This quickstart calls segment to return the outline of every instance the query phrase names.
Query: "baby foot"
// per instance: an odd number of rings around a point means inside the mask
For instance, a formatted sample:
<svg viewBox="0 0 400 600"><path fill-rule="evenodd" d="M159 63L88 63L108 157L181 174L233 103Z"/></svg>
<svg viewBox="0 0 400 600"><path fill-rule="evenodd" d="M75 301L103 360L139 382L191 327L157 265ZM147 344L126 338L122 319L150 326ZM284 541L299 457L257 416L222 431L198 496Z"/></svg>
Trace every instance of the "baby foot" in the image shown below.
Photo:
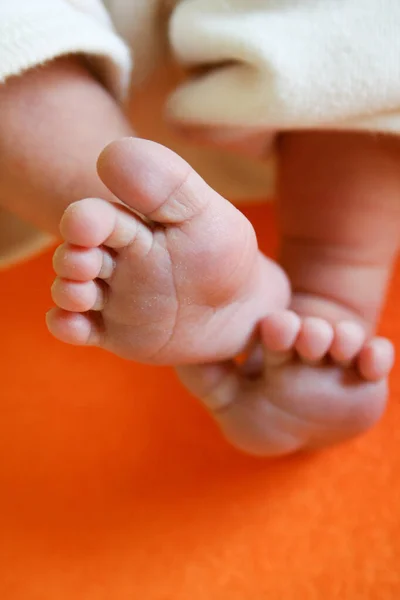
<svg viewBox="0 0 400 600"><path fill-rule="evenodd" d="M171 151L155 143L132 138L111 144L101 155L98 166L99 175L107 186L125 205L90 198L72 204L65 212L60 227L65 243L55 252L54 265L58 277L51 290L57 307L48 314L48 327L54 336L67 343L97 345L128 359L156 364L185 364L226 359L243 350L259 320L270 312L286 306L289 299L289 285L280 268L259 252L254 231L248 220L228 202L211 189L186 163Z"/></svg>
<svg viewBox="0 0 400 600"><path fill-rule="evenodd" d="M266 317L261 324L261 344L242 367L229 363L218 365L180 368L179 373L183 382L196 396L201 397L215 416L227 438L236 446L248 452L259 455L273 455L286 454L302 449L328 445L350 438L370 428L380 417L384 409L387 396L387 377L394 363L394 346L386 339L376 337L367 341L363 328L355 322L342 322L334 326L319 318L301 318L291 311L285 311Z"/></svg>

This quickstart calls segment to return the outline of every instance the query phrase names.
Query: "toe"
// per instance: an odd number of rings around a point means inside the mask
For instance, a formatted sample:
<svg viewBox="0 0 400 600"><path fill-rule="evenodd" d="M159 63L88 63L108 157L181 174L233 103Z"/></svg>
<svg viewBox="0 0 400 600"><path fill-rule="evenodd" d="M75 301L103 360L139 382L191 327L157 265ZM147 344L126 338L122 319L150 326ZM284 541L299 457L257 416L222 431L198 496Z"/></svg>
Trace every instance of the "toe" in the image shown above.
<svg viewBox="0 0 400 600"><path fill-rule="evenodd" d="M203 194L198 193L198 187L205 184L189 165L183 159L167 148L157 143L146 140L134 138L128 138L111 143L103 152L98 159L98 172L105 185L121 200L127 205L153 220L164 223L181 223L193 217L201 209Z"/></svg>
<svg viewBox="0 0 400 600"><path fill-rule="evenodd" d="M296 342L295 347L301 359L305 361L312 362L320 361L327 353L332 343L334 336L333 328L328 322L323 319L311 317L305 318Z"/></svg>
<svg viewBox="0 0 400 600"><path fill-rule="evenodd" d="M113 231L116 224L117 216L117 211L115 206L110 203L103 200L92 198L88 198L72 204L67 208L62 218L60 225L60 232L64 239L71 244L87 248L99 246L104 243Z"/></svg>
<svg viewBox="0 0 400 600"><path fill-rule="evenodd" d="M105 300L105 293L104 286L96 281L79 282L58 278L54 282L51 290L53 300L57 306L67 311L76 312L85 312L91 310L102 310Z"/></svg>
<svg viewBox="0 0 400 600"><path fill-rule="evenodd" d="M106 274L109 278L112 272L112 268L113 260L110 254L100 248L83 248L64 244L55 251L53 258L53 267L56 273L60 277L76 281L90 281L102 275L104 279Z"/></svg>
<svg viewBox="0 0 400 600"><path fill-rule="evenodd" d="M367 343L362 349L358 358L357 364L360 375L368 381L379 381L388 375L394 364L395 354L393 345L387 338L376 337Z"/></svg>
<svg viewBox="0 0 400 600"><path fill-rule="evenodd" d="M61 233L65 240L71 244L87 248L105 245L114 249L123 248L132 243L139 233L150 248L152 241L152 234L148 227L137 217L125 208L100 199L88 198L70 205L65 212L61 221L60 228Z"/></svg>
<svg viewBox="0 0 400 600"><path fill-rule="evenodd" d="M261 325L261 333L264 349L264 355L267 366L276 366L284 363L293 358L293 348L300 331L302 322L300 317L295 313L291 311L282 311L282 312L270 315L264 319Z"/></svg>
<svg viewBox="0 0 400 600"><path fill-rule="evenodd" d="M282 311L282 312L270 315L264 319L261 325L262 335L263 342L267 350L274 352L284 352L290 349L295 343L301 327L301 318L295 313L291 311Z"/></svg>
<svg viewBox="0 0 400 600"><path fill-rule="evenodd" d="M219 210L222 205L224 210L231 205L216 192L210 188L188 163L171 150L157 143L148 140L133 138L126 138L112 143L103 150L98 161L98 173L105 185L125 204L152 221L168 225L187 223L204 214L205 210L211 205Z"/></svg>
<svg viewBox="0 0 400 600"><path fill-rule="evenodd" d="M351 363L360 352L365 342L366 335L363 327L358 323L350 321L344 321L337 324L334 329L334 338L330 350L330 355L333 360L341 364Z"/></svg>
<svg viewBox="0 0 400 600"><path fill-rule="evenodd" d="M100 345L101 339L101 330L98 323L93 314L89 313L84 314L68 312L58 308L54 308L47 313L46 318L47 327L52 335L59 340L65 343L75 345Z"/></svg>

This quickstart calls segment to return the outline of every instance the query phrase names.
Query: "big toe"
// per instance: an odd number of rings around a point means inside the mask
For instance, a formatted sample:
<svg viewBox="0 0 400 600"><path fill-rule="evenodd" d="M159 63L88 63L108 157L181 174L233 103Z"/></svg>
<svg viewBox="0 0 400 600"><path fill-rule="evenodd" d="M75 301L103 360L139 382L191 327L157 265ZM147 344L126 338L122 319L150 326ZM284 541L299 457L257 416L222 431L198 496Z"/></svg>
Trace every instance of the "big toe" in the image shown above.
<svg viewBox="0 0 400 600"><path fill-rule="evenodd" d="M372 382L377 381L377 382L388 376L394 364L395 358L395 353L393 344L387 338L376 337L369 341L362 349L358 358L358 368L361 376L367 380Z"/></svg>
<svg viewBox="0 0 400 600"><path fill-rule="evenodd" d="M201 215L210 205L227 210L229 203L206 184L187 162L171 150L157 143L147 140L135 138L126 138L112 143L105 148L98 159L98 173L105 185L125 204L152 221L168 224L180 224L190 221L195 217Z"/></svg>
<svg viewBox="0 0 400 600"><path fill-rule="evenodd" d="M121 200L128 206L152 220L167 223L180 223L193 216L201 207L201 194L197 193L200 185L204 184L201 179L185 161L173 152L160 144L146 140L134 138L126 138L112 143L104 149L98 160L98 174L108 188Z"/></svg>

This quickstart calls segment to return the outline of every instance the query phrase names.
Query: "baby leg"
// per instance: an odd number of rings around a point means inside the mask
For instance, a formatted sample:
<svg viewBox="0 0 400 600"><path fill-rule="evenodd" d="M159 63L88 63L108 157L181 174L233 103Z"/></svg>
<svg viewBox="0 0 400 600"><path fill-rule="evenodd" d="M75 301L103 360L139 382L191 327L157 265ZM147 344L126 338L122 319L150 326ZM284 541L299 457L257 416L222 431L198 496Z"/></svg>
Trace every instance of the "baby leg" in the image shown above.
<svg viewBox="0 0 400 600"><path fill-rule="evenodd" d="M387 397L387 376L393 361L393 348L387 340L372 337L380 314L398 245L400 220L400 144L396 139L356 134L307 133L288 136L282 140L279 179L279 207L282 236L281 262L293 285L292 311L267 317L261 324L262 352L258 349L243 370L232 364L180 369L181 378L191 391L198 395L214 413L225 435L237 446L247 451L266 455L287 453L303 448L325 445L351 437L369 428L381 416Z"/></svg>
<svg viewBox="0 0 400 600"><path fill-rule="evenodd" d="M57 235L60 219L66 207L74 201L85 196L100 196L110 201L116 201L114 197L98 178L95 166L100 151L111 141L131 134L131 128L118 104L90 72L83 60L77 57L64 57L10 79L0 86L0 207L44 231Z"/></svg>
<svg viewBox="0 0 400 600"><path fill-rule="evenodd" d="M281 228L283 236L281 263L290 277L293 288L292 309L302 316L318 316L332 323L349 319L360 323L369 334L375 330L385 298L386 290L398 249L400 226L400 142L395 138L362 134L316 133L292 135L282 140L279 180L279 207Z"/></svg>

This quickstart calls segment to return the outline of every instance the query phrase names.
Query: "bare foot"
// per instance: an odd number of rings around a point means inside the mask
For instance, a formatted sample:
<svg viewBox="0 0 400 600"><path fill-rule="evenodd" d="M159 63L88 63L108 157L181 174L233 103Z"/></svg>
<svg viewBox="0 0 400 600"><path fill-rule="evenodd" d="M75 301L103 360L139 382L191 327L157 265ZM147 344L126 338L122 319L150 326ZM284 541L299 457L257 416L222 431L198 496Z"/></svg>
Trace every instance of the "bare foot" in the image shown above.
<svg viewBox="0 0 400 600"><path fill-rule="evenodd" d="M265 318L261 324L261 343L243 366L239 367L232 362L211 366L183 367L178 370L182 381L196 396L200 397L218 421L225 435L235 446L252 454L267 456L291 453L304 448L313 448L338 442L354 436L369 429L380 417L384 409L387 396L387 376L394 362L394 348L388 340L378 337L367 340L362 326L353 321L342 321L334 327L321 318L301 318L292 311L283 311Z"/></svg>
<svg viewBox="0 0 400 600"><path fill-rule="evenodd" d="M65 243L55 252L54 265L58 277L52 287L53 299L58 307L48 313L48 327L54 336L67 343L97 345L128 359L156 364L185 364L228 359L246 347L257 323L270 312L287 307L289 300L289 285L281 269L259 252L253 227L241 213L204 183L188 164L166 148L148 141L130 138L112 144L101 154L98 166L99 174L105 184L126 206L114 204L98 199L85 199L69 206L60 224Z"/></svg>

